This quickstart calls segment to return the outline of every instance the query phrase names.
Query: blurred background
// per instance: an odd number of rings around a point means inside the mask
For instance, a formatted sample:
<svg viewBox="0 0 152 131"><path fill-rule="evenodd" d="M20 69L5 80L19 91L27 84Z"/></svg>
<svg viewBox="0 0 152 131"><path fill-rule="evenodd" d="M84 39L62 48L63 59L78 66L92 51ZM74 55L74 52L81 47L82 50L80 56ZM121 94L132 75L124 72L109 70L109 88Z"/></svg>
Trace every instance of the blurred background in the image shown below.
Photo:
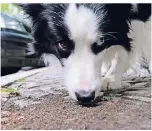
<svg viewBox="0 0 152 131"><path fill-rule="evenodd" d="M37 68L44 67L44 64L42 60L36 53L34 49L34 42L33 38L30 33L31 33L31 24L29 19L17 5L13 4L7 4L3 3L2 5L1 3L1 17L0 21L1 33L1 74L2 76L13 73L23 71L29 70Z"/></svg>
<svg viewBox="0 0 152 131"><path fill-rule="evenodd" d="M1 6L1 12L9 14L20 14L22 11L18 8L19 7L14 4L12 4L8 3L10 4L6 3L2 3Z"/></svg>

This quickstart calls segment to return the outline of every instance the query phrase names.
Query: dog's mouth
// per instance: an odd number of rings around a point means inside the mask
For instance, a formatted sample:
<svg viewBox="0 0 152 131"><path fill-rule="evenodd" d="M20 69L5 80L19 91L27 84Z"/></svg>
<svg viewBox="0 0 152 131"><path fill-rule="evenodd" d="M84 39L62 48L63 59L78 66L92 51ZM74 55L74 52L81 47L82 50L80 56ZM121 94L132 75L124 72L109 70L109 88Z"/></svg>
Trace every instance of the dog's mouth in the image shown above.
<svg viewBox="0 0 152 131"><path fill-rule="evenodd" d="M87 106L85 107L90 106L91 106L95 104L94 101L88 102L84 102L78 101L78 104L83 106Z"/></svg>
<svg viewBox="0 0 152 131"><path fill-rule="evenodd" d="M94 107L99 105L99 104L102 100L102 96L99 96L97 97L93 100L89 102L85 102L77 101L77 105L78 104L84 107Z"/></svg>
<svg viewBox="0 0 152 131"><path fill-rule="evenodd" d="M78 102L78 104L84 107L94 107L98 105L97 103L93 102L88 103L84 103Z"/></svg>

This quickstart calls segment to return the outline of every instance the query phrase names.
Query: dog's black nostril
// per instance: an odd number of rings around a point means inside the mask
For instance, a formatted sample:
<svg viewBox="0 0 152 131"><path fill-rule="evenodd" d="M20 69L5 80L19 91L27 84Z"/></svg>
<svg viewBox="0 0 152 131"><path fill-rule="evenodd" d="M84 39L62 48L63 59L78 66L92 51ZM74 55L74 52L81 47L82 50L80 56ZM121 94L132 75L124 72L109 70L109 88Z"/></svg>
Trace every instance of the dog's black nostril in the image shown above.
<svg viewBox="0 0 152 131"><path fill-rule="evenodd" d="M93 99L94 101L95 95L95 91L91 92L93 91L82 91L84 90L77 92L75 94L78 101L82 103L90 103Z"/></svg>

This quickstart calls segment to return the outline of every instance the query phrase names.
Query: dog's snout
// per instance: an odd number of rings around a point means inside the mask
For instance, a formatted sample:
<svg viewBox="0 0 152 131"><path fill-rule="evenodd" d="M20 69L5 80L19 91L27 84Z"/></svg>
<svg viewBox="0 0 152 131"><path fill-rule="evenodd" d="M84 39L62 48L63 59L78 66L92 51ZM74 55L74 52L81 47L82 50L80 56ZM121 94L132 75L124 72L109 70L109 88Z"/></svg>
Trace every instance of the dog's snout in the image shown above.
<svg viewBox="0 0 152 131"><path fill-rule="evenodd" d="M95 91L86 91L82 90L78 92L75 92L76 97L79 102L83 104L88 103L90 103L93 99L94 101L95 95Z"/></svg>

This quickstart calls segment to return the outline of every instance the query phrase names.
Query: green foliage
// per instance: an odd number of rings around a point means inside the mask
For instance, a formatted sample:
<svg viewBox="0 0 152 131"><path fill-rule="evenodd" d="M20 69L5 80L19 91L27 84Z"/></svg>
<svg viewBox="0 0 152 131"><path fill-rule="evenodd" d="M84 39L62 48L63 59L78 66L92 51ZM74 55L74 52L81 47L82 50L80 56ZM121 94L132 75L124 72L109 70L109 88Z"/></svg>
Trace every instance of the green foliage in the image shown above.
<svg viewBox="0 0 152 131"><path fill-rule="evenodd" d="M9 87L7 88L1 88L1 93L10 93L12 95L18 96L19 94L18 89L13 88Z"/></svg>
<svg viewBox="0 0 152 131"><path fill-rule="evenodd" d="M21 11L19 7L14 4L8 3L10 4L6 3L2 3L1 6L1 12L9 14L17 14L21 13Z"/></svg>
<svg viewBox="0 0 152 131"><path fill-rule="evenodd" d="M18 82L22 82L26 79L25 78L21 78L16 81Z"/></svg>

